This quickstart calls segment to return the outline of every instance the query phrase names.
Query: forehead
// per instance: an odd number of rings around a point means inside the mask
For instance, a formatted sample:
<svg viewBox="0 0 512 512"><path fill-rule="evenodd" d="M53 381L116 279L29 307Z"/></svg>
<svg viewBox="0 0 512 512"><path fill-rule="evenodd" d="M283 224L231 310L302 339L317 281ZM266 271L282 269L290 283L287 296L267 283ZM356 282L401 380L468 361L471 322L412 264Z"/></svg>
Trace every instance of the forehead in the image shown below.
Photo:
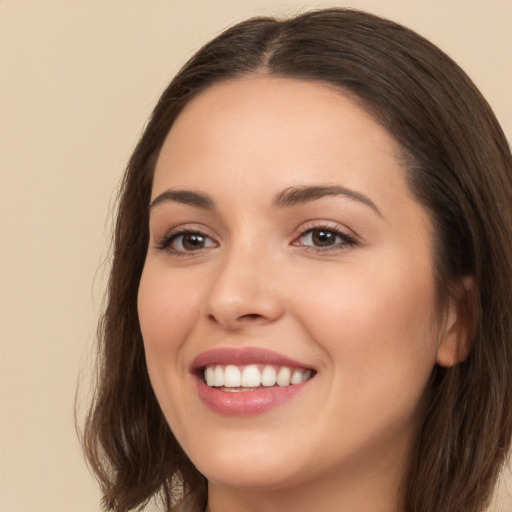
<svg viewBox="0 0 512 512"><path fill-rule="evenodd" d="M257 184L263 181L278 188L321 182L333 183L378 194L385 182L396 192L408 194L400 147L388 131L346 94L322 83L267 76L251 76L216 84L206 90L188 104L176 120L165 141L156 166L153 196L170 187L219 187L219 178L225 184L237 182L245 194L253 194L258 189ZM396 203L397 197L388 200Z"/></svg>

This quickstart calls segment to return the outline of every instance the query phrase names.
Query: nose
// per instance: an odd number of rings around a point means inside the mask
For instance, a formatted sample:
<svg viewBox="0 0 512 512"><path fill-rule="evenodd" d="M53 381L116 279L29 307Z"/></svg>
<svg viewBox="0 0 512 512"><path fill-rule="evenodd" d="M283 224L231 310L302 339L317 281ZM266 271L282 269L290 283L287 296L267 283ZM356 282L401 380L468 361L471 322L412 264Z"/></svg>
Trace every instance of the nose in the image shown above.
<svg viewBox="0 0 512 512"><path fill-rule="evenodd" d="M283 303L279 293L279 279L276 279L276 270L270 258L266 258L261 252L241 248L228 253L219 265L218 271L212 281L204 306L204 311L208 320L228 330L240 330L248 327L273 323L283 315Z"/></svg>

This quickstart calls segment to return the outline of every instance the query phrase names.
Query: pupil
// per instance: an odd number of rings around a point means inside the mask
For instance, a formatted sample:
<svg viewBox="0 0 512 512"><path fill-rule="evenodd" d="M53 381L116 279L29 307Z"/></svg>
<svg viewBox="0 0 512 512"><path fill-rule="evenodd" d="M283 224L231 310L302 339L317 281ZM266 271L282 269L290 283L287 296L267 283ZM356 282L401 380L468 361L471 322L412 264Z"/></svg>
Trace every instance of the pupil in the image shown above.
<svg viewBox="0 0 512 512"><path fill-rule="evenodd" d="M313 233L313 240L316 246L328 246L333 244L335 240L335 235L333 232L324 230L318 230Z"/></svg>
<svg viewBox="0 0 512 512"><path fill-rule="evenodd" d="M198 234L191 234L183 237L183 245L185 249L189 250L193 250L201 248L204 244L204 238L202 235Z"/></svg>

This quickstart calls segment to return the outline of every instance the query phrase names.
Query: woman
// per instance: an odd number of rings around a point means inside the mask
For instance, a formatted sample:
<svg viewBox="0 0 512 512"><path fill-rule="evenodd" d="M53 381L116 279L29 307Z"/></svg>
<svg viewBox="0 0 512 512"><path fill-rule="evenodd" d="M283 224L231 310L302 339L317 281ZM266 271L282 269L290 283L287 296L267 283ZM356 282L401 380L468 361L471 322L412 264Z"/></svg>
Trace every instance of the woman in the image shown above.
<svg viewBox="0 0 512 512"><path fill-rule="evenodd" d="M198 52L177 75L162 96L131 159L122 184L106 310L100 328L101 357L97 392L86 424L85 451L102 485L106 510L129 511L159 494L166 510L220 511L293 510L392 512L475 512L484 510L509 449L512 430L511 388L512 346L512 158L494 114L465 74L441 51L411 31L375 16L353 10L334 9L307 13L289 20L253 19L230 28Z"/></svg>

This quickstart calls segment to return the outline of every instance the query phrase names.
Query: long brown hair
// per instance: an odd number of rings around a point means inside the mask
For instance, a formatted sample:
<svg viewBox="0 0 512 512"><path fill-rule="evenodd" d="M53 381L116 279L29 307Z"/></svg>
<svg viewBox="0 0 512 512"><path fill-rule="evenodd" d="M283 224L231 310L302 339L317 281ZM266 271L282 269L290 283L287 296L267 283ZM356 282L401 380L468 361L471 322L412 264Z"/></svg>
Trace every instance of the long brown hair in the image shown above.
<svg viewBox="0 0 512 512"><path fill-rule="evenodd" d="M90 464L102 485L104 509L125 512L140 507L157 494L168 511L188 506L195 511L206 505L206 482L180 448L163 417L148 379L136 303L137 292L148 243L148 211L154 166L165 137L185 105L206 88L219 81L257 73L328 83L353 96L398 140L406 156L410 189L430 214L435 228L435 270L441 298L450 293L449 284L464 276L473 276L476 296L471 309L473 338L468 359L452 368L435 367L430 381L423 417L404 482L404 510L411 512L479 512L485 507L510 447L512 428L512 162L509 146L492 110L464 72L438 48L406 28L370 14L348 9L330 9L306 13L283 21L270 18L254 18L230 28L206 45L185 65L163 93L132 156L122 182L113 243L113 259L105 311L98 329L99 351L97 385L85 427L83 443Z"/></svg>

